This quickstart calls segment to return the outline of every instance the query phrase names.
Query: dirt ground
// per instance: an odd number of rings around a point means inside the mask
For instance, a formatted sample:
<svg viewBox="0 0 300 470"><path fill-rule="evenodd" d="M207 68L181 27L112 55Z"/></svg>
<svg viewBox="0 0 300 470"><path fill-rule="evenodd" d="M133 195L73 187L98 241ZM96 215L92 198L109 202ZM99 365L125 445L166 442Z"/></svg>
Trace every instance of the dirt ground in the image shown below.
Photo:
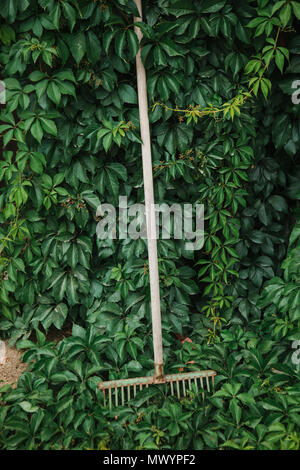
<svg viewBox="0 0 300 470"><path fill-rule="evenodd" d="M7 384L11 384L15 388L17 384L19 378L29 365L21 362L21 357L24 351L25 350L19 351L14 347L8 347L8 340L5 341L6 347L6 360L5 364L0 364L0 388ZM49 329L47 336L47 341L52 341L57 343L72 334L72 324L67 324L62 330L58 330L54 327ZM35 335L34 334L29 338L35 343Z"/></svg>
<svg viewBox="0 0 300 470"><path fill-rule="evenodd" d="M15 348L8 347L8 341L5 341L6 347L6 361L4 364L0 364L0 389L3 385L10 384L15 388L18 380L20 376L26 369L29 364L21 363L21 356L24 351L19 351Z"/></svg>

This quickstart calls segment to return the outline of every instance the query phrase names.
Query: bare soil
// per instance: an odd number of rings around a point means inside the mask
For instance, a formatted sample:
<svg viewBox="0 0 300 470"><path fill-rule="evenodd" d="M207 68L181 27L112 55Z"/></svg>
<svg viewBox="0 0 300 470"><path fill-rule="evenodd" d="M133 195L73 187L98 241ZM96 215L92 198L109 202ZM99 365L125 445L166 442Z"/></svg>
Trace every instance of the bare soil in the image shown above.
<svg viewBox="0 0 300 470"><path fill-rule="evenodd" d="M19 351L15 348L9 347L8 342L9 341L5 341L6 347L6 361L4 364L0 364L0 389L4 385L10 384L15 388L18 380L21 375L26 369L29 364L21 363L21 358L23 351Z"/></svg>
<svg viewBox="0 0 300 470"><path fill-rule="evenodd" d="M19 378L29 365L21 361L21 357L25 350L18 350L14 347L9 347L8 343L9 339L5 341L6 347L6 360L5 364L0 364L0 388L5 385L10 384L15 389ZM72 334L72 324L67 324L62 330L58 330L54 327L50 329L47 335L47 341L52 341L56 343L56 344L65 338ZM29 338L35 343L35 333Z"/></svg>

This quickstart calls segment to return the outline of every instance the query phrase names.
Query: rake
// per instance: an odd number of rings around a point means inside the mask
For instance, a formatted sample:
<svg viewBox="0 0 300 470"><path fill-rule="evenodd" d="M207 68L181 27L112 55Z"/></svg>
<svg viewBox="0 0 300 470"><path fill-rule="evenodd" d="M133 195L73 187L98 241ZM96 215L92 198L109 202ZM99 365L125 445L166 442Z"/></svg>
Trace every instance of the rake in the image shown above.
<svg viewBox="0 0 300 470"><path fill-rule="evenodd" d="M152 323L153 344L154 354L154 376L106 381L98 383L98 388L103 391L105 407L108 403L110 410L114 401L115 406L123 405L135 397L137 392L150 385L170 384L171 395L177 395L178 399L187 394L187 388L192 390L192 383L197 391L199 385L202 390L202 396L204 387L210 392L210 379L213 387L216 372L212 370L193 371L184 373L164 375L163 366L163 354L160 297L158 264L155 215L151 149L150 130L148 114L148 106L146 73L141 58L141 47L136 57L137 81L141 139L142 143L142 158L145 204L149 267ZM140 14L140 18L134 18L135 22L142 21L142 13L141 0L134 0ZM134 27L140 43L142 38L142 33L139 27Z"/></svg>

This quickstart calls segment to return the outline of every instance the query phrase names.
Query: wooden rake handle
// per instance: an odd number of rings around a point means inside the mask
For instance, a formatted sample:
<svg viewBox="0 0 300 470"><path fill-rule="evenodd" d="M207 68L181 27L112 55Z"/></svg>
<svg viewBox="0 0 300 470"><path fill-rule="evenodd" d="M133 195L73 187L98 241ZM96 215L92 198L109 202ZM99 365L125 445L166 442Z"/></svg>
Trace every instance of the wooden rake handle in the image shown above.
<svg viewBox="0 0 300 470"><path fill-rule="evenodd" d="M136 57L137 80L139 109L141 140L142 138L142 158L146 217L148 247L148 252L150 283L152 319L153 342L155 370L155 376L159 377L163 375L163 358L162 335L161 319L160 296L156 232L154 201L153 176L152 169L151 144L148 111L147 82L145 69L141 59L141 46ZM142 21L142 9L141 0L134 0L141 16L133 18L135 22ZM140 43L143 36L140 28L135 26L134 29Z"/></svg>

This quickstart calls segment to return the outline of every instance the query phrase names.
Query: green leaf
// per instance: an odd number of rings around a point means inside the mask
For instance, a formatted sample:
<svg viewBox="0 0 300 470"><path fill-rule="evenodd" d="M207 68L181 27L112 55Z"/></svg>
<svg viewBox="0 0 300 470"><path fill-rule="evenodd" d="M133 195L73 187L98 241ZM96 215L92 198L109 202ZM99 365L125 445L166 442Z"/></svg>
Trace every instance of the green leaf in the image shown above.
<svg viewBox="0 0 300 470"><path fill-rule="evenodd" d="M49 134L54 135L52 136L57 136L58 133L56 125L54 121L52 120L41 117L40 116L40 121L43 129Z"/></svg>
<svg viewBox="0 0 300 470"><path fill-rule="evenodd" d="M51 82L48 87L47 90L47 94L50 99L57 105L59 105L61 98L61 93L59 88L56 83L52 82Z"/></svg>
<svg viewBox="0 0 300 470"><path fill-rule="evenodd" d="M97 63L97 61L99 61L101 54L101 45L99 40L95 33L92 31L88 31L86 37L86 47L87 57L89 61L93 64Z"/></svg>
<svg viewBox="0 0 300 470"><path fill-rule="evenodd" d="M106 54L108 55L109 49L109 45L110 47L111 42L115 35L117 31L115 30L110 31L106 30L104 33L103 38L103 46Z"/></svg>
<svg viewBox="0 0 300 470"><path fill-rule="evenodd" d="M140 372L142 369L142 368L141 364L137 361L132 360L126 364L126 367L128 371L136 372Z"/></svg>
<svg viewBox="0 0 300 470"><path fill-rule="evenodd" d="M86 41L85 34L81 32L80 32L68 37L68 43L71 53L75 60L77 64L79 64L86 52Z"/></svg>
<svg viewBox="0 0 300 470"><path fill-rule="evenodd" d="M277 66L281 72L282 73L283 73L284 61L284 56L277 48L275 55L275 62Z"/></svg>
<svg viewBox="0 0 300 470"><path fill-rule="evenodd" d="M103 146L105 151L107 152L111 146L113 140L113 136L111 132L110 133L105 135L102 142L103 142Z"/></svg>
<svg viewBox="0 0 300 470"><path fill-rule="evenodd" d="M73 31L76 21L76 12L74 8L68 3L66 2L62 2L62 6L64 15L66 19L68 19L70 27L71 32Z"/></svg>
<svg viewBox="0 0 300 470"><path fill-rule="evenodd" d="M233 398L230 402L229 408L232 415L237 425L238 424L239 424L241 419L242 413L242 409L238 404L238 402L236 398Z"/></svg>
<svg viewBox="0 0 300 470"><path fill-rule="evenodd" d="M123 102L133 104L137 104L138 100L137 99L137 94L133 87L127 84L120 84L119 89L118 88L119 95Z"/></svg>
<svg viewBox="0 0 300 470"><path fill-rule="evenodd" d="M293 9L294 13L297 19L300 20L300 6L299 2L293 1L291 2Z"/></svg>
<svg viewBox="0 0 300 470"><path fill-rule="evenodd" d="M183 56L182 52L181 52L179 47L170 39L164 39L160 44L160 45L166 52L170 57L177 56Z"/></svg>
<svg viewBox="0 0 300 470"><path fill-rule="evenodd" d="M115 50L117 54L120 58L126 58L124 57L123 56L123 52L125 44L126 36L126 30L121 30L123 31L119 31L116 35L115 42Z"/></svg>
<svg viewBox="0 0 300 470"><path fill-rule="evenodd" d="M226 2L225 0L218 1L212 0L205 0L203 4L201 6L202 13L214 13L222 9Z"/></svg>
<svg viewBox="0 0 300 470"><path fill-rule="evenodd" d="M37 118L33 124L30 129L31 133L36 140L40 143L41 143L43 136L43 130L41 126L40 122Z"/></svg>
<svg viewBox="0 0 300 470"><path fill-rule="evenodd" d="M39 410L39 407L37 406L31 405L33 404L28 401L23 401L19 403L19 405L25 412L30 413L34 413Z"/></svg>
<svg viewBox="0 0 300 470"><path fill-rule="evenodd" d="M127 31L127 39L130 56L132 59L135 58L136 55L139 49L139 42L137 36L134 31L133 31L129 29Z"/></svg>
<svg viewBox="0 0 300 470"><path fill-rule="evenodd" d="M282 26L285 27L288 23L291 17L291 7L290 3L288 3L280 10L280 14L279 14L281 22L282 22Z"/></svg>
<svg viewBox="0 0 300 470"><path fill-rule="evenodd" d="M109 188L110 192L114 195L116 199L118 198L119 188L119 184L118 179L114 172L110 171L111 170L106 169L107 181L107 183L106 183Z"/></svg>
<svg viewBox="0 0 300 470"><path fill-rule="evenodd" d="M66 290L66 292L70 305L75 305L77 302L78 304L77 289L77 283L74 277L71 275L68 280Z"/></svg>
<svg viewBox="0 0 300 470"><path fill-rule="evenodd" d="M273 195L268 198L268 203L270 203L272 207L276 210L280 212L288 213L288 206L285 200L282 196L277 195Z"/></svg>

